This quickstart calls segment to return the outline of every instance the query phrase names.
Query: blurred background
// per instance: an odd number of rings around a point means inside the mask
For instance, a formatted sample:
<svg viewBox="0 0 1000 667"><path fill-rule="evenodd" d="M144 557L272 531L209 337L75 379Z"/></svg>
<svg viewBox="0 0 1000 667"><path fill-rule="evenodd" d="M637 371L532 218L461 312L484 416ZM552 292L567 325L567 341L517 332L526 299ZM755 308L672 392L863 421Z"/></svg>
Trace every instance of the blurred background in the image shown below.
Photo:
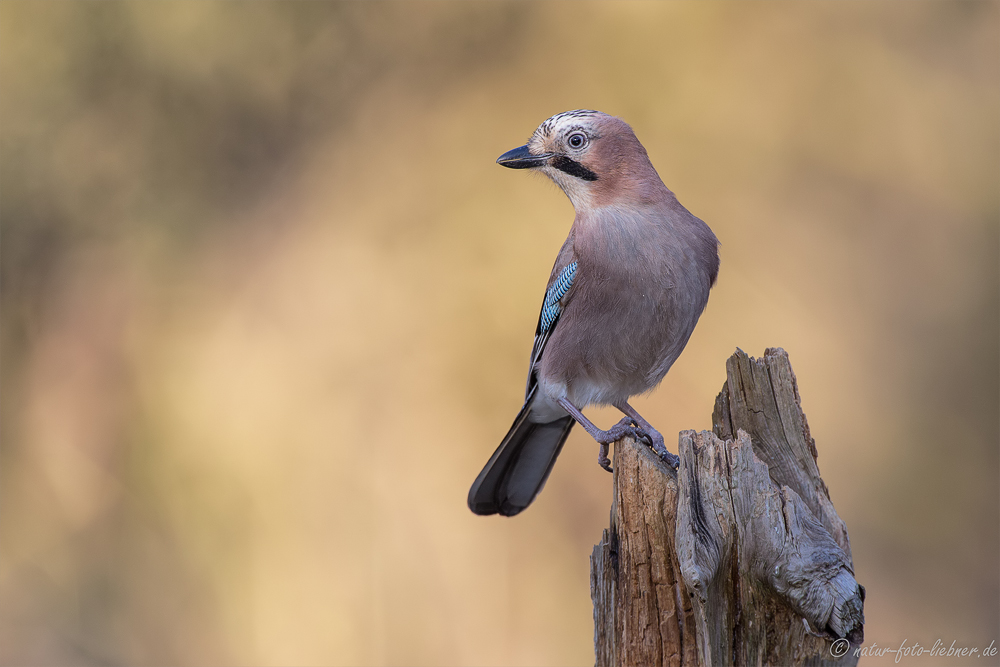
<svg viewBox="0 0 1000 667"><path fill-rule="evenodd" d="M537 503L515 519L475 517L464 505L468 488L518 412L542 288L574 214L566 198L548 181L493 164L553 113L583 107L619 115L633 126L667 186L722 239L720 281L686 351L658 391L635 404L672 442L681 428L708 429L728 357L737 346L758 357L768 345L788 349L833 501L849 527L858 580L868 588L866 640L881 646L940 640L973 647L1000 640L1000 495L998 451L1000 411L1000 5L990 1L898 3L21 2L0 3L0 215L2 219L2 413L0 421L0 662L12 665L582 665L594 662L588 557L609 519L611 477L596 465L597 446L577 428ZM612 410L591 410L605 427L619 418Z"/></svg>

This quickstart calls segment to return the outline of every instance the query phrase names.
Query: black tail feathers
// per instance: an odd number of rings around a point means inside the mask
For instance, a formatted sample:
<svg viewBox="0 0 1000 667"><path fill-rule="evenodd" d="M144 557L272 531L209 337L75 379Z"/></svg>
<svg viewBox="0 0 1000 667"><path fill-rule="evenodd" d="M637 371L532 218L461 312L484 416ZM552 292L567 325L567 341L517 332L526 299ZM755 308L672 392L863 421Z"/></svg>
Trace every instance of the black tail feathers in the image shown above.
<svg viewBox="0 0 1000 667"><path fill-rule="evenodd" d="M541 490L574 423L573 418L568 416L549 423L534 423L529 420L532 400L530 396L515 420L509 432L472 485L468 498L468 505L473 512L480 515L500 514L506 516L516 515L527 507Z"/></svg>

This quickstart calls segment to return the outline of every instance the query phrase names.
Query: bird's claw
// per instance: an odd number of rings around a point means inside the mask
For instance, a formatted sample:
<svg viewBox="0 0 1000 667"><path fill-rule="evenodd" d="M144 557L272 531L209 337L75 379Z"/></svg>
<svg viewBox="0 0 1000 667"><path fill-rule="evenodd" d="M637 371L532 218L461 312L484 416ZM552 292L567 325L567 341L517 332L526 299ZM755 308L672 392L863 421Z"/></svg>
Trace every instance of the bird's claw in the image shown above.
<svg viewBox="0 0 1000 667"><path fill-rule="evenodd" d="M679 457L667 450L663 437L658 431L653 430L652 433L639 429L639 433L644 441L645 440L650 448L659 456L662 461L675 470L679 468Z"/></svg>
<svg viewBox="0 0 1000 667"><path fill-rule="evenodd" d="M674 470L678 470L680 460L678 456L669 452L665 450L663 453L658 453L662 461L663 461Z"/></svg>
<svg viewBox="0 0 1000 667"><path fill-rule="evenodd" d="M637 437L638 429L629 418L625 418L606 431L600 432L600 436L595 436L600 446L598 460L598 464L605 470L609 472L614 472L609 457L609 445L626 435Z"/></svg>
<svg viewBox="0 0 1000 667"><path fill-rule="evenodd" d="M656 431L648 432L641 427L633 420L626 417L606 431L600 432L602 437L596 436L600 447L598 463L601 467L609 472L614 472L609 457L609 445L625 436L630 436L638 442L642 441L656 453L662 461L675 470L679 468L679 457L669 452L666 447L662 436Z"/></svg>
<svg viewBox="0 0 1000 667"><path fill-rule="evenodd" d="M608 456L608 446L602 444L598 459L598 464L605 470L610 473L613 473L614 471L611 465L611 462Z"/></svg>

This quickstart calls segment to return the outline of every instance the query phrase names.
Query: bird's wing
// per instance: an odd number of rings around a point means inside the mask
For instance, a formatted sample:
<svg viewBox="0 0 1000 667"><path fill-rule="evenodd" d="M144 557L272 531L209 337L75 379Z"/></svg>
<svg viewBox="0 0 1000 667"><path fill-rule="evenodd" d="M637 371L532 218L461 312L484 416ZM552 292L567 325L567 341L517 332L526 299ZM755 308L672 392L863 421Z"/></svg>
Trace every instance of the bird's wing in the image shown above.
<svg viewBox="0 0 1000 667"><path fill-rule="evenodd" d="M530 359L529 371L526 389L526 401L530 396L537 382L536 377L537 367L545 347L556 325L563 310L568 303L576 276L578 264L576 260L571 257L565 257L562 251L552 272L540 312Z"/></svg>

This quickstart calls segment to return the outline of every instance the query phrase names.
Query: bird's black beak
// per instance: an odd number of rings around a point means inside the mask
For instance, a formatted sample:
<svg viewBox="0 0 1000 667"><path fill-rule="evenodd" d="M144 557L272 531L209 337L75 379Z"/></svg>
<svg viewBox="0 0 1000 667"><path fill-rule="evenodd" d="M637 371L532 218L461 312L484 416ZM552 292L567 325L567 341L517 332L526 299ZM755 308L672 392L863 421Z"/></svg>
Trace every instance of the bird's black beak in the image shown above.
<svg viewBox="0 0 1000 667"><path fill-rule="evenodd" d="M518 169L522 169L540 166L551 156L547 154L535 155L530 153L527 144L509 151L500 156L497 160L497 163L508 168Z"/></svg>

